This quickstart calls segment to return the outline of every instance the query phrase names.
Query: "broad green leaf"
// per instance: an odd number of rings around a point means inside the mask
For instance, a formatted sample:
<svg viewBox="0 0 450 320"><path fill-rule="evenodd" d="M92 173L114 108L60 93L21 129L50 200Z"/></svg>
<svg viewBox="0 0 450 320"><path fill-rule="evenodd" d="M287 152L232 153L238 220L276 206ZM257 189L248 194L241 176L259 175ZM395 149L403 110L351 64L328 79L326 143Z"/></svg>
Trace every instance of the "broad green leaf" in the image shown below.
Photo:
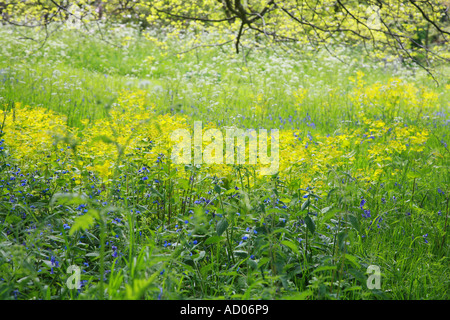
<svg viewBox="0 0 450 320"><path fill-rule="evenodd" d="M354 216L353 215L349 215L349 219L351 224L355 229L356 230L359 232L360 232L360 227L358 219Z"/></svg>
<svg viewBox="0 0 450 320"><path fill-rule="evenodd" d="M310 198L308 197L306 201L302 204L301 209L301 211L303 211L309 206L310 202Z"/></svg>
<svg viewBox="0 0 450 320"><path fill-rule="evenodd" d="M309 231L313 234L314 234L315 230L315 224L311 217L308 215L306 215L305 220L305 222Z"/></svg>
<svg viewBox="0 0 450 320"><path fill-rule="evenodd" d="M248 252L246 251L240 250L236 250L234 251L233 251L235 255L241 258L245 258L248 257Z"/></svg>
<svg viewBox="0 0 450 320"><path fill-rule="evenodd" d="M229 225L227 220L225 219L227 218L224 218L218 222L217 225L216 229L218 236L221 236L226 229L227 229Z"/></svg>
<svg viewBox="0 0 450 320"><path fill-rule="evenodd" d="M347 238L347 234L344 230L337 234L339 235L337 236L338 240L338 246L341 251L343 251L345 247L345 239Z"/></svg>
<svg viewBox="0 0 450 320"><path fill-rule="evenodd" d="M280 242L284 245L291 249L294 253L299 254L300 254L298 247L292 242L288 240L284 240Z"/></svg>
<svg viewBox="0 0 450 320"><path fill-rule="evenodd" d="M220 242L222 238L219 236L213 236L209 238L204 242L205 245L214 244Z"/></svg>
<svg viewBox="0 0 450 320"><path fill-rule="evenodd" d="M270 261L270 258L266 257L264 257L260 259L258 263L258 268L262 267L263 266Z"/></svg>

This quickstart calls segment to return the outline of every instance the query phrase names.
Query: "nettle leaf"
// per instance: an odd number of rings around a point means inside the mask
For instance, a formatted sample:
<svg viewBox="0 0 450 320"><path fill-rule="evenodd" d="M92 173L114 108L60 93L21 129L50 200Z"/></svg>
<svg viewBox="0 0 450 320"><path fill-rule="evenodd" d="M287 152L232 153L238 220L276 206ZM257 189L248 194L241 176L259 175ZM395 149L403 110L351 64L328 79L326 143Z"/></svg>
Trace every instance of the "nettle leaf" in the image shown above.
<svg viewBox="0 0 450 320"><path fill-rule="evenodd" d="M344 230L337 234L339 235L337 236L338 240L338 246L341 251L343 251L345 248L345 239L347 238L347 234Z"/></svg>
<svg viewBox="0 0 450 320"><path fill-rule="evenodd" d="M315 231L315 224L311 217L308 215L306 215L305 219L304 219L308 229L313 235Z"/></svg>
<svg viewBox="0 0 450 320"><path fill-rule="evenodd" d="M306 201L302 204L301 209L301 211L303 211L309 206L310 202L310 198L308 197Z"/></svg>
<svg viewBox="0 0 450 320"><path fill-rule="evenodd" d="M292 242L288 240L284 240L280 243L284 245L291 249L294 253L299 254L300 254L299 250L297 245L296 245Z"/></svg>
<svg viewBox="0 0 450 320"><path fill-rule="evenodd" d="M99 219L99 215L98 211L93 209L89 209L87 213L85 215L79 216L75 219L74 223L71 228L69 234L70 235L72 236L76 231L83 231L89 228L94 224L96 219Z"/></svg>
<svg viewBox="0 0 450 320"><path fill-rule="evenodd" d="M345 255L345 259L351 262L356 268L360 268L361 266L359 262L358 263L358 258L352 255L346 254Z"/></svg>
<svg viewBox="0 0 450 320"><path fill-rule="evenodd" d="M360 232L360 227L358 219L353 215L350 215L348 216L351 224L354 228L356 231Z"/></svg>
<svg viewBox="0 0 450 320"><path fill-rule="evenodd" d="M214 244L220 242L222 238L219 236L213 236L209 238L204 242L205 245Z"/></svg>
<svg viewBox="0 0 450 320"><path fill-rule="evenodd" d="M227 218L223 218L222 220L218 222L216 229L218 236L221 236L226 229L227 229L229 225L227 220L225 219Z"/></svg>

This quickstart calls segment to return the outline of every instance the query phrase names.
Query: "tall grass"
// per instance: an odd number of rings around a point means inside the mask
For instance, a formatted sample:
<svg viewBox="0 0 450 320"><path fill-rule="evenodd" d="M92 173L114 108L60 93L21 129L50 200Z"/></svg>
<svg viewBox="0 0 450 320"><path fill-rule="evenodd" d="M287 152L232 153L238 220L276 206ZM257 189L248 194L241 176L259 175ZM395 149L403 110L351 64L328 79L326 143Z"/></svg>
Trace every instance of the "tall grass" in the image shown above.
<svg viewBox="0 0 450 320"><path fill-rule="evenodd" d="M446 238L449 190L449 153L444 146L449 136L449 92L445 88L445 67L436 71L442 86L436 88L435 83L420 70L411 71L367 62L357 53L340 52L344 65L324 52L301 56L280 50L261 49L234 56L228 48L196 49L178 56L181 40L171 40L170 50L162 51L132 28L116 32L110 40L120 43L121 38L132 34L133 38L119 48L74 31L62 31L43 48L30 54L34 46L20 40L8 29L3 26L0 30L0 97L5 106L17 102L34 107L42 106L67 117L67 126L83 128L83 119L95 120L107 117L109 107L116 103L119 92L126 89L146 91L158 114L185 114L193 119L226 127L296 129L305 133L333 135L344 128L353 128L359 119L358 108L348 97L357 84L348 79L363 70L367 84L384 83L395 76L437 92L439 109L422 117L405 115L404 122L432 131L426 151L419 159L397 157L384 169L387 176L393 176L389 183L375 183L369 188L353 177L353 166L348 164L338 170L331 167L325 180L332 190L323 198L312 189L301 189L302 182L295 178L268 177L258 181L243 166L235 166L231 177L211 177L194 166L186 166L187 179L176 178L168 158L154 164L121 160L121 166L108 185L92 174L83 173L81 186L71 182L56 162L27 175L27 189L22 189L19 164L4 156L1 164L0 293L1 299L178 299L182 298L247 299L449 299L449 244ZM379 265L382 271L382 289L367 289L365 271L369 265ZM83 288L67 289L67 269L71 264L80 266ZM364 168L370 161L365 146L357 146L354 167ZM437 148L445 155L433 167L425 165ZM362 196L372 212L371 219L363 218L359 206ZM300 87L308 91L300 104L294 94ZM398 121L381 112L375 116L390 121Z"/></svg>

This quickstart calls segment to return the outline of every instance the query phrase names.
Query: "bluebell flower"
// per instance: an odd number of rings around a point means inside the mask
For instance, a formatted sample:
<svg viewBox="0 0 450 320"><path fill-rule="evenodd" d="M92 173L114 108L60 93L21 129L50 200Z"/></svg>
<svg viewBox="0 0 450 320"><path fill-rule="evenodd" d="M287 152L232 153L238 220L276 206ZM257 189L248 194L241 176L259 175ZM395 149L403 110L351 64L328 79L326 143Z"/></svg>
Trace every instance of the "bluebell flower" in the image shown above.
<svg viewBox="0 0 450 320"><path fill-rule="evenodd" d="M360 199L362 199L360 203L360 208L363 209L363 207L366 202L367 201L363 198Z"/></svg>
<svg viewBox="0 0 450 320"><path fill-rule="evenodd" d="M158 300L161 300L163 292L163 290L160 286L160 292L158 296Z"/></svg>

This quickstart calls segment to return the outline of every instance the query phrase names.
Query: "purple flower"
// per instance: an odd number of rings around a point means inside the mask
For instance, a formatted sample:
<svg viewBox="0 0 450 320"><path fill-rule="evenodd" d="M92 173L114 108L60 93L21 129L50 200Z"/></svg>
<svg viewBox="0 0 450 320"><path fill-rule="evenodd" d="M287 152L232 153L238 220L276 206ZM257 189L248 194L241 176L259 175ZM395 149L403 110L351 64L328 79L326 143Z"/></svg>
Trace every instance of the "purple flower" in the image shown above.
<svg viewBox="0 0 450 320"><path fill-rule="evenodd" d="M366 202L366 200L362 198L361 202L360 203L360 207L362 210L364 205Z"/></svg>

